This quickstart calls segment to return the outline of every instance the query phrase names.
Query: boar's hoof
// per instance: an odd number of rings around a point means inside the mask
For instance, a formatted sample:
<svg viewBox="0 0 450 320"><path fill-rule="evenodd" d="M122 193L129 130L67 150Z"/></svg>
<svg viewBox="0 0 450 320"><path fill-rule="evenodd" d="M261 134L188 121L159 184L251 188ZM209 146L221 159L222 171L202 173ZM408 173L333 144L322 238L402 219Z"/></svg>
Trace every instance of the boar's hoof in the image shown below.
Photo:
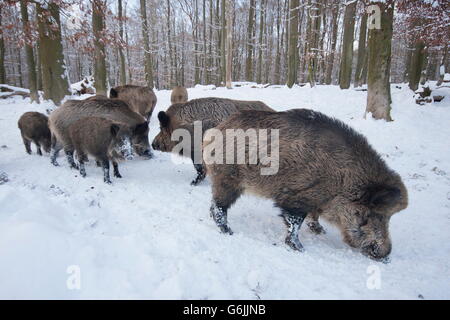
<svg viewBox="0 0 450 320"><path fill-rule="evenodd" d="M314 221L312 222L308 222L307 224L312 233L319 235L320 234L326 234L326 233L325 229L321 226L319 222Z"/></svg>
<svg viewBox="0 0 450 320"><path fill-rule="evenodd" d="M304 248L300 241L299 241L297 237L288 236L285 240L285 243L291 248L296 251L303 252L304 252Z"/></svg>
<svg viewBox="0 0 450 320"><path fill-rule="evenodd" d="M53 160L52 159L51 164L57 167L59 166L59 163L55 160Z"/></svg>
<svg viewBox="0 0 450 320"><path fill-rule="evenodd" d="M114 177L118 178L122 178L121 174L117 172L114 172Z"/></svg>
<svg viewBox="0 0 450 320"><path fill-rule="evenodd" d="M106 184L110 184L111 186L112 183L110 179L104 179L104 181Z"/></svg>
<svg viewBox="0 0 450 320"><path fill-rule="evenodd" d="M219 225L219 230L220 228L221 233L232 235L233 233L233 232L229 226L225 225L221 225L220 227Z"/></svg>

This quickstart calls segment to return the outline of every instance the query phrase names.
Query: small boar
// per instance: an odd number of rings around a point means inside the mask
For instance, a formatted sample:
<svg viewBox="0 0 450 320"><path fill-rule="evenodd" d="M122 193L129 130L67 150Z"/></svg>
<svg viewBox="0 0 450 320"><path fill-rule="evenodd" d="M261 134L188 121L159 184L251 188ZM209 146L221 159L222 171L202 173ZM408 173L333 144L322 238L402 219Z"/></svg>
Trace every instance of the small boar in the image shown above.
<svg viewBox="0 0 450 320"><path fill-rule="evenodd" d="M50 152L51 144L51 135L50 130L48 124L48 117L42 113L36 112L26 112L19 118L18 124L26 151L28 154L32 154L31 147L31 142L34 142L37 148L37 154L42 156L41 146L43 147L45 152Z"/></svg>
<svg viewBox="0 0 450 320"><path fill-rule="evenodd" d="M183 104L175 104L169 107L166 112L162 111L158 113L158 118L160 122L160 131L153 140L152 145L153 149L165 152L172 152L173 147L179 142L172 141L171 137L174 130L182 128L186 129L191 132L195 121L202 121L203 133L207 129L214 127L234 113L244 110L255 110L274 111L270 107L259 101L243 101L220 98L202 98L195 99ZM191 183L191 185L196 185L205 179L205 172L202 163L195 163L192 157L197 174L196 178ZM195 149L201 150L201 140L198 146L192 146L191 151L183 154L192 156Z"/></svg>
<svg viewBox="0 0 450 320"><path fill-rule="evenodd" d="M393 214L406 208L408 203L407 191L399 175L390 169L362 135L352 129L342 122L315 111L304 109L297 109L284 112L264 112L246 111L234 115L216 127L224 136L224 147L226 143L225 129L279 129L279 165L277 173L272 175L262 175L260 170L263 166L259 160L256 164L249 164L248 150L240 150L247 153L245 164L228 164L208 163L208 151L204 149L204 160L206 164L207 174L211 176L213 199L210 214L222 232L232 234L227 222L227 211L244 192L250 192L266 198L272 199L279 208L289 230L285 243L294 249L302 251L303 247L298 238L298 233L302 223L307 215L324 218L339 228L346 243L352 247L359 248L363 254L377 260L383 260L391 251L391 242L388 229L390 219ZM203 144L205 148L213 142L209 130L205 135ZM268 148L272 150L275 145L271 138L268 142ZM245 144L237 145L238 149L247 148Z"/></svg>
<svg viewBox="0 0 450 320"><path fill-rule="evenodd" d="M117 161L122 158L129 159L132 155L132 148L131 139L133 132L129 126L121 123L117 123L100 117L90 117L76 121L68 127L69 136L71 140L71 144L76 152L79 163L79 170L82 177L86 176L85 166L84 164L87 159L87 153L92 156L102 165L104 176L104 182L109 184L111 183L109 170L110 166L109 161L113 163L114 176L118 178L122 177L119 170Z"/></svg>
<svg viewBox="0 0 450 320"><path fill-rule="evenodd" d="M72 168L78 168L74 161L70 137L68 133L68 127L73 123L81 119L92 117L101 117L112 121L126 124L133 130L132 143L135 152L140 155L151 159L152 155L148 139L148 123L143 116L131 110L127 104L121 100L107 99L88 99L84 100L69 100L50 114L49 120L49 124L52 135L52 150L51 161L53 165L58 166L56 159L59 152L63 147L69 163Z"/></svg>
<svg viewBox="0 0 450 320"><path fill-rule="evenodd" d="M115 99L119 99L125 101L130 107L134 112L138 113L144 117L148 121L150 121L151 116L157 102L157 98L155 94L151 88L147 87L132 85L123 85L125 86L120 86L110 89L110 98Z"/></svg>
<svg viewBox="0 0 450 320"><path fill-rule="evenodd" d="M188 93L185 87L181 86L177 86L173 88L171 94L171 103L174 104L180 103L184 103L188 101Z"/></svg>

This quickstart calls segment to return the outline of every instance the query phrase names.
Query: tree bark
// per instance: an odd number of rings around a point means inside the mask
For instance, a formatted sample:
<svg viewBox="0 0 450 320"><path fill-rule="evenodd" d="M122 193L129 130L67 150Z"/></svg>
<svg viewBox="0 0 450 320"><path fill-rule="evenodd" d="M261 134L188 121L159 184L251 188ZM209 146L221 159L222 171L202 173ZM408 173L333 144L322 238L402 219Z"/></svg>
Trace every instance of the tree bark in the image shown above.
<svg viewBox="0 0 450 320"><path fill-rule="evenodd" d="M61 35L61 27L59 7L56 3L51 2L45 10L39 3L36 5L38 18L39 44L41 66L44 97L45 100L52 100L56 106L60 104L65 95L69 94L69 84L64 59Z"/></svg>
<svg viewBox="0 0 450 320"><path fill-rule="evenodd" d="M258 65L256 82L261 84L262 80L262 58L263 52L262 47L263 49L263 40L264 20L264 15L265 9L264 5L265 1L261 0L260 5L260 20L259 24L260 30L259 30L258 51Z"/></svg>
<svg viewBox="0 0 450 320"><path fill-rule="evenodd" d="M441 62L439 68L439 78L437 82L438 87L439 86L442 85L445 74L447 71L445 67L445 65L447 61L448 53L448 46L447 44L444 48Z"/></svg>
<svg viewBox="0 0 450 320"><path fill-rule="evenodd" d="M0 31L0 84L6 84L6 75L4 63L5 53L5 48L3 35ZM2 8L0 5L0 29L2 25Z"/></svg>
<svg viewBox="0 0 450 320"><path fill-rule="evenodd" d="M144 64L145 80L148 87L152 88L154 87L153 74L153 69L151 52L150 50L148 25L147 16L146 0L140 0L140 9L142 29L142 33L144 48ZM168 10L170 19L170 4L168 3L169 7ZM169 38L170 36L170 27L169 29ZM170 38L169 41L170 44Z"/></svg>
<svg viewBox="0 0 450 320"><path fill-rule="evenodd" d="M321 8L320 3L316 0L311 1L311 6L309 14L310 20L310 32L308 36L309 40L308 55L308 80L311 87L314 87L316 83L316 74L318 62L318 57L317 59L319 49L318 47L319 41L319 37L321 21Z"/></svg>
<svg viewBox="0 0 450 320"><path fill-rule="evenodd" d="M226 52L225 48L226 44L226 24L227 26L226 19L226 0L222 0L221 3L221 42L220 40L221 46L221 55L220 53L221 61L220 80L221 84L225 84L226 62Z"/></svg>
<svg viewBox="0 0 450 320"><path fill-rule="evenodd" d="M297 81L297 71L298 61L297 63L298 28L299 21L298 14L299 0L290 0L290 4L289 9L290 12L289 17L289 36L288 59L288 74L287 85L290 89Z"/></svg>
<svg viewBox="0 0 450 320"><path fill-rule="evenodd" d="M232 86L232 57L233 53L232 40L232 33L233 25L232 27L233 15L233 11L231 0L227 0L226 3L226 8L225 8L227 20L228 22L226 28L226 84L226 88L231 90Z"/></svg>
<svg viewBox="0 0 450 320"><path fill-rule="evenodd" d="M245 79L247 81L253 81L252 62L253 47L254 41L253 36L254 20L255 0L250 0L249 15L248 19L249 19L248 23L247 34L247 51L246 58Z"/></svg>
<svg viewBox="0 0 450 320"><path fill-rule="evenodd" d="M106 95L107 88L106 59L105 55L106 55L104 42L102 38L103 38L104 23L104 15L106 8L106 3L102 0L93 0L92 5L92 23L94 38L94 85L96 89L96 94Z"/></svg>
<svg viewBox="0 0 450 320"><path fill-rule="evenodd" d="M373 118L378 119L383 119L387 121L393 121L390 114L391 108L390 75L391 57L391 47L393 28L393 21L394 3L392 0L387 2L374 2L380 7L381 13L381 29L373 28L369 30L368 51L369 51L368 60L368 87L366 113L371 113Z"/></svg>
<svg viewBox="0 0 450 320"><path fill-rule="evenodd" d="M339 6L339 2L335 2L337 3L333 3L332 12L332 18L333 16L332 25L331 46L330 53L328 57L326 75L325 80L325 84L330 85L332 82L332 76L334 63L335 55L337 40L338 26Z"/></svg>
<svg viewBox="0 0 450 320"><path fill-rule="evenodd" d="M342 50L341 59L340 70L339 83L341 89L347 89L350 87L352 71L353 49L354 34L355 18L355 14L357 1L352 1L346 5L345 9L344 18L344 29Z"/></svg>
<svg viewBox="0 0 450 320"><path fill-rule="evenodd" d="M358 50L357 63L355 73L355 78L354 83L355 87L358 87L362 85L362 82L364 62L366 55L366 42L367 24L367 20L368 16L364 11L361 17L359 37L358 44Z"/></svg>
<svg viewBox="0 0 450 320"><path fill-rule="evenodd" d="M411 61L409 69L409 88L414 91L418 90L418 86L420 81L422 69L424 65L425 59L425 45L424 40L420 39L416 41L414 51L411 57Z"/></svg>
<svg viewBox="0 0 450 320"><path fill-rule="evenodd" d="M121 44L119 47L119 56L120 64L119 68L120 82L119 80L120 85L125 85L126 83L126 73L125 60L125 56L123 50L122 45L124 42L124 30L123 23L122 4L122 0L118 0L118 7L119 29L119 33Z"/></svg>
<svg viewBox="0 0 450 320"><path fill-rule="evenodd" d="M20 3L21 15L24 33L26 38L25 49L28 71L29 86L30 92L30 96L31 102L39 103L39 95L37 89L37 85L36 68L33 50L33 48L30 37L30 31L28 11L27 3L25 0L21 0Z"/></svg>

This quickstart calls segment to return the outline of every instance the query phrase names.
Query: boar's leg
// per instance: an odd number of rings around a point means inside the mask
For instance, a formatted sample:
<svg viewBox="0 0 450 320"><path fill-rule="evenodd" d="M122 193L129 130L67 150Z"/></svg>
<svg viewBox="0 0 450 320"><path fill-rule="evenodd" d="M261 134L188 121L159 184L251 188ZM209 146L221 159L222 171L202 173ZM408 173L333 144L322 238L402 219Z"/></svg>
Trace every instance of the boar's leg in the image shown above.
<svg viewBox="0 0 450 320"><path fill-rule="evenodd" d="M114 175L114 177L118 178L122 178L122 177L119 171L118 164L116 161L112 161L113 165Z"/></svg>
<svg viewBox="0 0 450 320"><path fill-rule="evenodd" d="M79 169L77 164L75 163L74 158L74 150L66 147L64 149L68 163L69 163L71 169Z"/></svg>
<svg viewBox="0 0 450 320"><path fill-rule="evenodd" d="M36 146L37 150L37 154L41 156L42 156L42 153L40 144L38 140L33 140L33 141Z"/></svg>
<svg viewBox="0 0 450 320"><path fill-rule="evenodd" d="M29 140L25 137L22 135L23 142L27 153L30 154L32 153L31 148L31 144L30 140Z"/></svg>
<svg viewBox="0 0 450 320"><path fill-rule="evenodd" d="M201 164L194 164L194 166L197 172L197 176L196 177L191 183L191 185L195 186L197 185L205 179L206 175L205 169L203 165Z"/></svg>
<svg viewBox="0 0 450 320"><path fill-rule="evenodd" d="M310 213L307 217L307 226L309 227L310 231L318 235L319 234L325 234L326 232L325 230L319 222L318 220L319 218L319 213L318 211Z"/></svg>
<svg viewBox="0 0 450 320"><path fill-rule="evenodd" d="M104 178L104 182L108 184L110 184L112 183L110 179L110 166L109 161L108 159L104 159L101 161L102 163Z"/></svg>
<svg viewBox="0 0 450 320"><path fill-rule="evenodd" d="M298 234L301 226L307 214L301 210L299 210L288 208L282 208L282 215L288 228L288 234L284 242L292 248L292 249L300 251L304 251L303 245L301 243L298 238L299 234Z"/></svg>
<svg viewBox="0 0 450 320"><path fill-rule="evenodd" d="M62 144L58 143L56 138L52 133L51 138L51 155L50 160L51 158L51 163L55 166L59 166L59 165L56 159L57 158L59 153L62 148Z"/></svg>
<svg viewBox="0 0 450 320"><path fill-rule="evenodd" d="M80 174L83 178L86 177L85 162L86 161L88 160L87 155L85 154L81 151L77 149L76 152L77 152L77 156L79 163L79 170Z"/></svg>
<svg viewBox="0 0 450 320"><path fill-rule="evenodd" d="M233 179L228 177L217 178L217 176L213 178L213 202L210 209L210 214L219 228L222 233L233 234L232 230L228 227L227 220L227 212L231 205L238 199L242 192L238 185L234 183Z"/></svg>

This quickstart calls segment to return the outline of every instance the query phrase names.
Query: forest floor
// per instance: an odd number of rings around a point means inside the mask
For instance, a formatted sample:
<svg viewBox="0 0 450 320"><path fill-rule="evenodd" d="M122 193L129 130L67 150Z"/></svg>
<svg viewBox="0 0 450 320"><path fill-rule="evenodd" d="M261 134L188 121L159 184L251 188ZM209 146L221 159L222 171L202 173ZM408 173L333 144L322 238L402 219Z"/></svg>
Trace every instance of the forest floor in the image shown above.
<svg viewBox="0 0 450 320"><path fill-rule="evenodd" d="M261 100L277 110L296 108L310 108L338 118L365 135L390 166L401 175L409 191L409 207L391 218L390 229L393 246L390 264L373 262L345 244L336 228L324 222L327 233L316 237L303 227L300 237L307 252L301 253L291 251L284 243L286 228L271 201L244 195L229 211L229 223L234 232L231 237L221 234L209 215L211 193L209 178L196 188L189 184L195 174L191 163L175 164L169 154L155 152L152 160L136 159L120 164L123 179L113 179L113 185L104 185L101 171L92 160L87 166L87 177L83 179L60 158L60 167L52 167L47 154L40 158L34 151L31 156L25 153L17 122L22 113L34 110L44 112L51 104L30 104L29 99L11 98L0 101L0 170L8 175L9 181L0 185L0 298L67 299L126 298L167 299L450 299L450 91L442 102L419 106L414 103L413 94L404 84L402 90L392 86L393 107L392 114L394 121L389 123L363 118L366 101L366 91L340 90L337 86L252 88L245 85L230 90L208 86L188 89L190 99L211 96L248 100ZM158 103L151 122L150 141L159 129L156 113L169 107L170 91L157 91Z"/></svg>

